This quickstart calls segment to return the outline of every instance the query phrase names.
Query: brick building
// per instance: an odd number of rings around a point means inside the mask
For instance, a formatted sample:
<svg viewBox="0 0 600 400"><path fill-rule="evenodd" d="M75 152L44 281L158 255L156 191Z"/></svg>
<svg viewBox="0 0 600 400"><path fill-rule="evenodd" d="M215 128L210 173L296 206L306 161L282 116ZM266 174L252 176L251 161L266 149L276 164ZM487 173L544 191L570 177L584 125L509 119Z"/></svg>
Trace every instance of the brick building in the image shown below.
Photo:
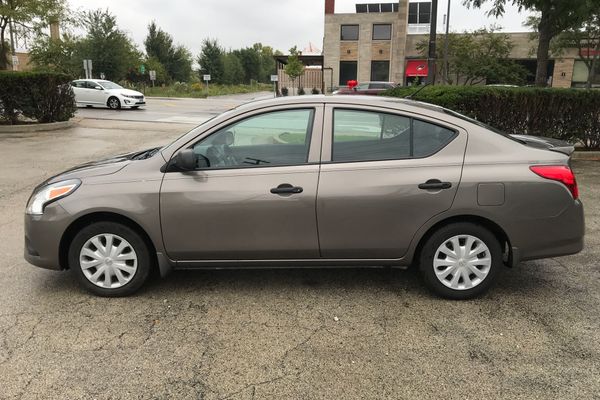
<svg viewBox="0 0 600 400"><path fill-rule="evenodd" d="M393 81L402 85L421 77L427 76L427 60L417 51L416 44L423 40L427 40L431 17L431 0L401 0L395 3L356 4L356 13L335 13L335 0L325 0L325 20L324 25L323 60L324 68L331 68L332 74L324 74L325 88L338 87L351 79L362 81ZM548 71L548 80L552 87L564 87L581 86L587 79L588 73L583 61L579 60L576 49L570 49L562 53L559 58L551 58ZM530 33L509 33L514 46L509 57L524 65L534 76L536 64L535 55L536 42L530 39ZM600 71L596 71L594 80L600 87Z"/></svg>

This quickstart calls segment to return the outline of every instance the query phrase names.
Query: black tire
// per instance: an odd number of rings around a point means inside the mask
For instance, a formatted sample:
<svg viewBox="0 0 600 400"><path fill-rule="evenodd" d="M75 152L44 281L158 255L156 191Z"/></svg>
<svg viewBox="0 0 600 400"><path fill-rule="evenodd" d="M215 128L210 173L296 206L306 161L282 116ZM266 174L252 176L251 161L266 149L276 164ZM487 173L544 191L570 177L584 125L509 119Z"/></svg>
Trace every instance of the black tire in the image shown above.
<svg viewBox="0 0 600 400"><path fill-rule="evenodd" d="M90 292L96 295L104 297L121 297L130 295L134 293L147 281L154 264L154 261L145 241L136 231L125 225L113 222L97 222L85 227L76 234L71 243L69 249L68 258L69 268L83 287ZM126 240L134 250L137 257L137 268L130 281L118 288L106 288L98 286L90 281L85 275L83 271L79 260L81 249L88 240L99 234L111 234L116 235Z"/></svg>
<svg viewBox="0 0 600 400"><path fill-rule="evenodd" d="M132 106L131 108L132 110L136 110L139 109L139 106Z"/></svg>
<svg viewBox="0 0 600 400"><path fill-rule="evenodd" d="M116 110L121 108L121 104L119 99L117 97L111 96L107 101L107 106L111 109Z"/></svg>
<svg viewBox="0 0 600 400"><path fill-rule="evenodd" d="M419 268L421 276L426 286L436 294L445 298L460 300L473 298L485 292L494 284L498 271L502 265L502 248L496 236L487 229L480 225L472 223L453 223L440 228L431 235L426 241L421 249L419 263ZM460 290L451 288L443 284L436 275L434 265L434 258L439 247L448 240L459 235L471 235L482 241L488 248L490 253L491 263L489 271L483 280L478 284L472 288Z"/></svg>

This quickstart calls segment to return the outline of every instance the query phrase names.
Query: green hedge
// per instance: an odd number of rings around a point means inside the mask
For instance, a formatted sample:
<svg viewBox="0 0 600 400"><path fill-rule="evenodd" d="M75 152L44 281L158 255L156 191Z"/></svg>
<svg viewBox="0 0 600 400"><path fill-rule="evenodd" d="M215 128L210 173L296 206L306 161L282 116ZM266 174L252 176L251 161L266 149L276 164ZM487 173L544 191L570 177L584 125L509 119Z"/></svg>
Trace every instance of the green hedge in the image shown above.
<svg viewBox="0 0 600 400"><path fill-rule="evenodd" d="M521 88L478 86L433 86L423 88L412 99L446 107L512 134L525 134L551 137L571 141L581 141L586 148L595 149L600 148L600 91L592 90L537 88L525 87ZM403 97L415 92L419 88L399 87L383 93L388 96Z"/></svg>
<svg viewBox="0 0 600 400"><path fill-rule="evenodd" d="M43 123L69 120L74 114L76 109L73 92L70 85L71 77L67 75L48 72L20 72L0 71L0 122L14 124L19 123L21 116Z"/></svg>

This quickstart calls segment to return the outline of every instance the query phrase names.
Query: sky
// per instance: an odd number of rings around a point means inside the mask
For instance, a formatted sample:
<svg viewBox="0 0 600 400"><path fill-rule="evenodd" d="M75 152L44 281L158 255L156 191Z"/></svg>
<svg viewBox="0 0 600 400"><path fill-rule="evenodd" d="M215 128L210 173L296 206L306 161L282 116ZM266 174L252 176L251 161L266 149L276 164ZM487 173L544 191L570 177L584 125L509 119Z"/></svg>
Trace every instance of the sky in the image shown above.
<svg viewBox="0 0 600 400"><path fill-rule="evenodd" d="M141 49L147 32L147 26L153 19L164 30L172 35L176 43L183 44L195 55L199 53L203 39L207 37L216 38L226 50L249 46L257 41L285 52L294 45L303 50L311 41L318 49L322 48L324 17L324 0L125 0L68 0L74 9L82 10L99 8L108 9L117 16L119 26L131 36ZM468 9L462 4L463 0L451 0L450 30L460 32L497 24L507 32L526 31L522 25L528 14L519 12L515 7L508 7L504 18L499 19L485 16L489 6L485 6L481 9ZM386 0L336 0L336 13L348 12L353 13L355 3L386 2ZM440 31L444 30L443 17L447 8L447 0L439 0L438 13L438 26Z"/></svg>

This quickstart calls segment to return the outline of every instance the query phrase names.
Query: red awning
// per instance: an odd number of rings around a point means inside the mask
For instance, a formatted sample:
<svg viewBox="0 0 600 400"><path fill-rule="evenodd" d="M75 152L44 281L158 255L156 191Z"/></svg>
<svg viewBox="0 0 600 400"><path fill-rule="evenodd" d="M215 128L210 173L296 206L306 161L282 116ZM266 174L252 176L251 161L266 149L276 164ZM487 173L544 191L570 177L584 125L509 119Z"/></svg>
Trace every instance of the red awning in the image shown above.
<svg viewBox="0 0 600 400"><path fill-rule="evenodd" d="M428 69L427 60L408 60L406 67L406 77L426 77L428 74Z"/></svg>

